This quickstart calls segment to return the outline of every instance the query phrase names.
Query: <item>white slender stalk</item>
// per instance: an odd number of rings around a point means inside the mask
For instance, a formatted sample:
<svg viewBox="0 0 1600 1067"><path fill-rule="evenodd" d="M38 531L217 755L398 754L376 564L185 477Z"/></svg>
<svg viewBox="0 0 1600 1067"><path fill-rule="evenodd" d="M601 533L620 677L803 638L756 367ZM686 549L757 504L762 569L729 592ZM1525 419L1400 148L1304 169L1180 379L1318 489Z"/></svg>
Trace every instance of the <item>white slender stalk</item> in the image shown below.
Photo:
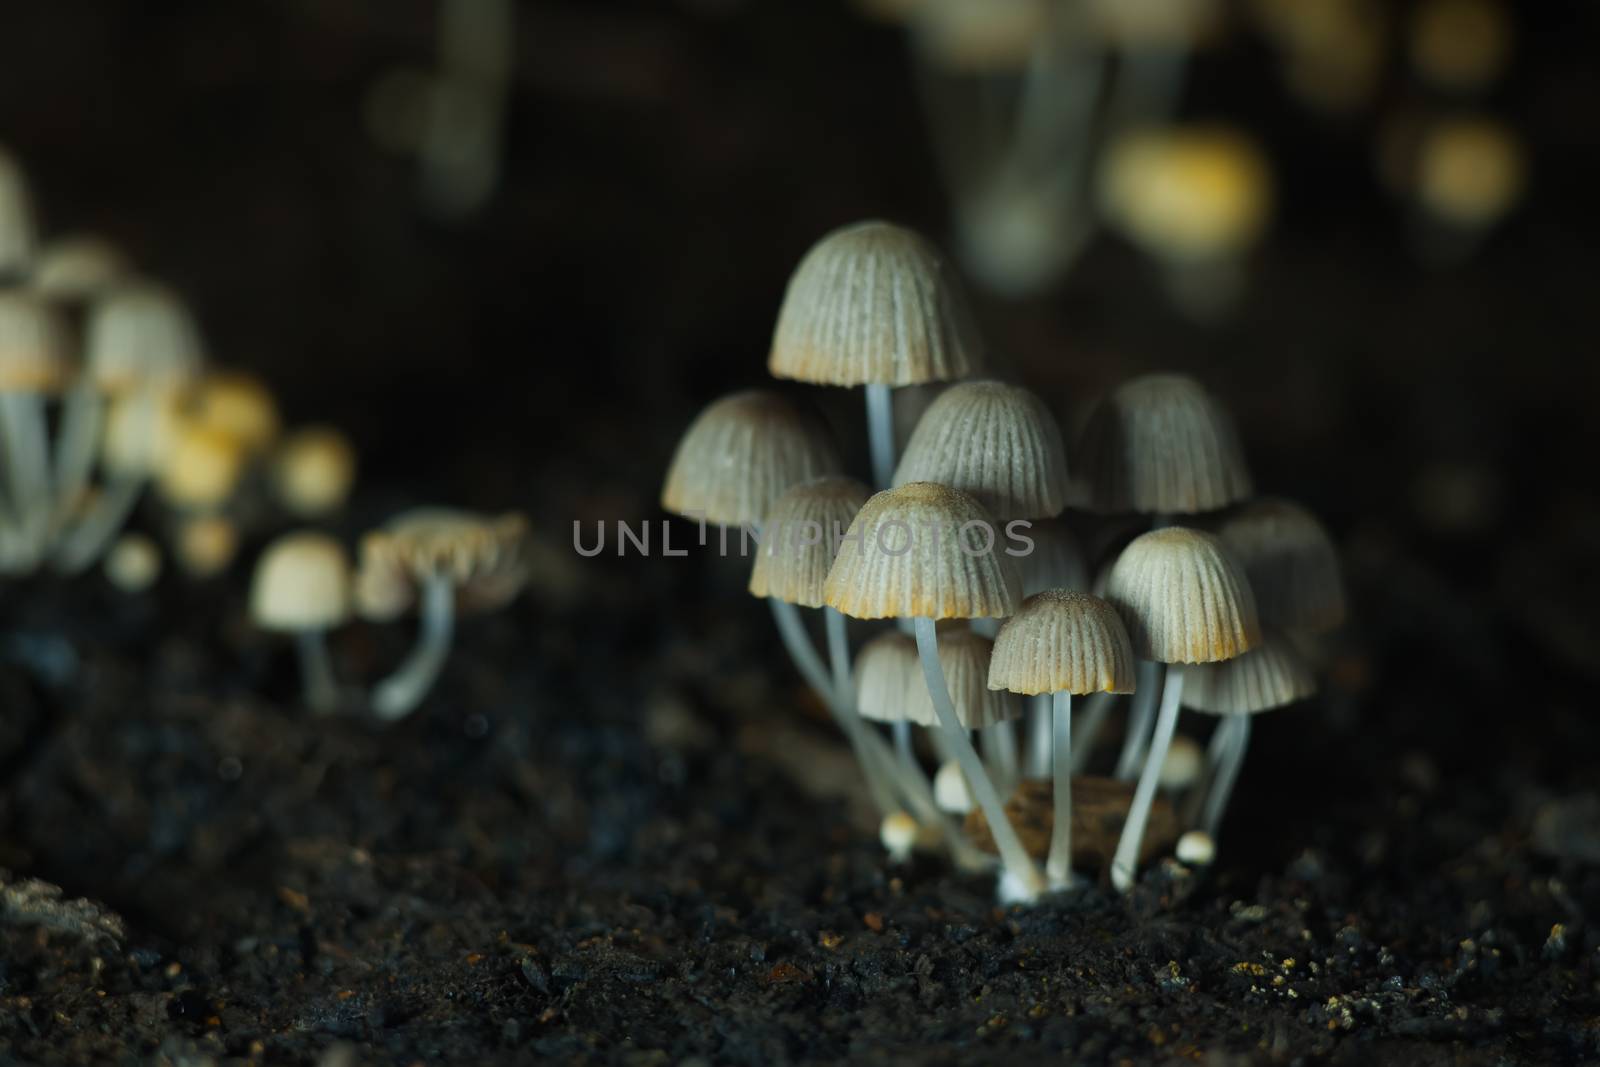
<svg viewBox="0 0 1600 1067"><path fill-rule="evenodd" d="M939 719L941 731L954 752L976 801L985 815L1004 867L1014 882L1021 899L1028 901L1035 900L1045 885L1038 868L1026 851L1005 813L1003 804L957 716L937 651L937 637L934 619L919 616L915 621L915 632L924 678Z"/></svg>
<svg viewBox="0 0 1600 1067"><path fill-rule="evenodd" d="M95 563L104 553L130 516L148 479L144 473L119 475L104 487L90 511L64 535L57 545L54 560L56 568L64 574L78 574Z"/></svg>
<svg viewBox="0 0 1600 1067"><path fill-rule="evenodd" d="M1074 747L1072 770L1076 775L1084 772L1091 757L1093 748L1115 702L1117 695L1106 692L1098 692L1089 698L1086 710L1081 718L1077 734L1077 742Z"/></svg>
<svg viewBox="0 0 1600 1067"><path fill-rule="evenodd" d="M319 629L298 631L295 636L305 702L310 709L319 714L330 714L338 710L340 696L325 638L325 632Z"/></svg>
<svg viewBox="0 0 1600 1067"><path fill-rule="evenodd" d="M1115 778L1124 781L1132 780L1138 773L1146 754L1159 693L1162 687L1162 664L1140 660L1136 689L1130 707L1127 731L1120 756L1115 768Z"/></svg>
<svg viewBox="0 0 1600 1067"><path fill-rule="evenodd" d="M101 393L87 376L82 376L70 389L65 396L55 447L54 487L56 502L56 522L58 526L66 522L89 483L94 463L95 452L104 418L105 404Z"/></svg>
<svg viewBox="0 0 1600 1067"><path fill-rule="evenodd" d="M881 490L889 488L893 478L896 463L895 448L893 400L891 386L879 383L868 383L865 387L870 453L875 488Z"/></svg>
<svg viewBox="0 0 1600 1067"><path fill-rule="evenodd" d="M1072 754L1071 725L1072 695L1066 692L1056 692L1052 697L1053 743L1053 824L1051 844L1046 867L1046 875L1052 888L1066 888L1073 884L1071 845L1072 800L1071 771Z"/></svg>
<svg viewBox="0 0 1600 1067"><path fill-rule="evenodd" d="M898 758L905 767L916 769L918 774L922 773L914 749L911 729L913 724L906 720L897 720L892 725L892 729L895 751Z"/></svg>
<svg viewBox="0 0 1600 1067"><path fill-rule="evenodd" d="M1160 709L1150 750L1146 759L1112 863L1111 878L1114 887L1124 893L1134 885L1145 832L1157 789L1161 768L1165 760L1177 723L1183 683L1182 665L1173 664L1168 667L1162 693Z"/></svg>
<svg viewBox="0 0 1600 1067"><path fill-rule="evenodd" d="M1030 697L1027 717L1024 774L1029 780L1042 780L1050 777L1053 763L1051 694L1038 694Z"/></svg>
<svg viewBox="0 0 1600 1067"><path fill-rule="evenodd" d="M422 583L419 633L417 641L405 662L393 673L375 686L371 697L374 714L386 721L396 721L409 715L423 700L437 679L448 657L453 639L455 587L448 575L437 573L428 576Z"/></svg>
<svg viewBox="0 0 1600 1067"><path fill-rule="evenodd" d="M1181 821L1186 828L1198 827L1205 800L1215 782L1218 768L1225 761L1228 749L1235 741L1231 718L1227 716L1218 716L1209 740L1205 760L1198 779L1190 790L1183 809Z"/></svg>
<svg viewBox="0 0 1600 1067"><path fill-rule="evenodd" d="M1017 742L1012 722L998 722L978 732L985 760L994 778L997 788L1007 795L1014 790L1019 780Z"/></svg>
<svg viewBox="0 0 1600 1067"><path fill-rule="evenodd" d="M844 716L853 720L852 727L843 729L863 772L876 805L883 816L899 810L892 768L884 767L868 753L864 734L870 729L861 720L855 704L846 618L834 608L825 606L823 610L827 644L836 701Z"/></svg>
<svg viewBox="0 0 1600 1067"><path fill-rule="evenodd" d="M1229 716L1223 726L1229 729L1230 739L1224 751L1223 759L1207 791L1202 824L1202 828L1215 840L1245 758L1250 737L1252 716L1247 714Z"/></svg>
<svg viewBox="0 0 1600 1067"><path fill-rule="evenodd" d="M29 559L35 563L42 555L51 520L51 480L49 460L49 437L42 396L32 392L0 392L0 431L5 451L5 477L8 493Z"/></svg>

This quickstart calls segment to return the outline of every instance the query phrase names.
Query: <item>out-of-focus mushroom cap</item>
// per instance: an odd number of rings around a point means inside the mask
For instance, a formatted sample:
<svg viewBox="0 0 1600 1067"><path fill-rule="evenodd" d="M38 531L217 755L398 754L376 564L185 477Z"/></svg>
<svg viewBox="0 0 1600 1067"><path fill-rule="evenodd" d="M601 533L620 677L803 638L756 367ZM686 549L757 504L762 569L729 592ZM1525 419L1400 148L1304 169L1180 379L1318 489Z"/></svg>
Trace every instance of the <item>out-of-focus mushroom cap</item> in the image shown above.
<svg viewBox="0 0 1600 1067"><path fill-rule="evenodd" d="M938 655L958 718L965 729L981 729L1020 717L1024 708L1017 694L988 688L993 641L966 628L957 628L941 633L938 638ZM923 684L912 686L909 696L908 718L915 722L938 722L926 681L921 677L919 660L919 679Z"/></svg>
<svg viewBox="0 0 1600 1067"><path fill-rule="evenodd" d="M71 374L67 335L60 317L43 298L20 290L0 291L0 392L53 393L59 391Z"/></svg>
<svg viewBox="0 0 1600 1067"><path fill-rule="evenodd" d="M308 531L284 535L267 547L257 564L252 584L250 605L253 622L264 629L280 631L325 630L339 625L348 619L350 606L348 557L342 545L327 535Z"/></svg>
<svg viewBox="0 0 1600 1067"><path fill-rule="evenodd" d="M872 492L868 487L854 479L832 476L795 485L779 497L762 525L761 545L757 552L748 587L753 596L774 598L807 607L822 607L824 587L836 545Z"/></svg>
<svg viewBox="0 0 1600 1067"><path fill-rule="evenodd" d="M1319 634L1339 626L1346 618L1346 603L1337 549L1323 525L1307 510L1287 500L1267 499L1251 502L1221 521L1217 534L1243 567L1253 592L1264 627Z"/></svg>
<svg viewBox="0 0 1600 1067"><path fill-rule="evenodd" d="M1182 702L1185 707L1216 714L1247 714L1276 709L1313 695L1317 687L1314 675L1292 643L1280 635L1273 634L1257 647L1233 659L1192 668L1185 673Z"/></svg>
<svg viewBox="0 0 1600 1067"><path fill-rule="evenodd" d="M1135 689L1134 655L1126 629L1116 610L1106 600L1084 593L1052 589L1029 597L1015 616L1007 620L996 637L988 687L1028 695L1059 692L1081 695L1095 692L1130 693Z"/></svg>
<svg viewBox="0 0 1600 1067"><path fill-rule="evenodd" d="M922 726L936 726L931 704L912 700L913 690L925 690L915 638L897 630L890 630L879 635L863 646L857 657L855 666L857 707L863 718L883 722L909 721Z"/></svg>
<svg viewBox="0 0 1600 1067"><path fill-rule="evenodd" d="M165 286L145 281L130 281L108 290L95 301L89 312L86 343L87 372L102 391L115 394L143 388L164 391L181 390L198 376L204 359L196 325L182 302Z"/></svg>

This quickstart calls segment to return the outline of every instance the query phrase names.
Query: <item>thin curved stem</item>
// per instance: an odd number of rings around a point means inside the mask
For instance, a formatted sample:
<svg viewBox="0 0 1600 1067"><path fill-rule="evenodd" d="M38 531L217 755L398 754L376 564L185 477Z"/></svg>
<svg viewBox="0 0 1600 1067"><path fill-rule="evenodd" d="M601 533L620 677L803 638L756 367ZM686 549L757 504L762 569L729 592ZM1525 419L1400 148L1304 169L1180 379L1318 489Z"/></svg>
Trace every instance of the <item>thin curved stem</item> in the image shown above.
<svg viewBox="0 0 1600 1067"><path fill-rule="evenodd" d="M975 799L984 812L1004 867L1016 882L1018 890L1024 900L1035 900L1044 886L1042 877L1005 813L1003 804L957 715L937 651L937 637L934 619L919 616L915 621L915 632L924 678L939 719L940 728L956 757Z"/></svg>
<svg viewBox="0 0 1600 1067"><path fill-rule="evenodd" d="M326 641L325 632L321 630L301 630L295 636L305 702L312 711L321 714L330 714L338 710L340 695Z"/></svg>
<svg viewBox="0 0 1600 1067"><path fill-rule="evenodd" d="M864 734L870 729L861 721L855 705L846 619L837 609L823 607L825 629L835 697L842 714L854 722L850 728L841 727L854 752L880 814L887 816L900 808L896 795L893 770L869 754Z"/></svg>
<svg viewBox="0 0 1600 1067"><path fill-rule="evenodd" d="M1239 775L1249 744L1252 715L1230 715L1223 725L1230 731L1230 739L1220 764L1207 792L1201 827L1215 840Z"/></svg>
<svg viewBox="0 0 1600 1067"><path fill-rule="evenodd" d="M56 568L67 575L79 573L91 566L102 556L131 514L147 481L147 476L143 473L122 475L107 484L83 518L67 532L58 544L54 558Z"/></svg>
<svg viewBox="0 0 1600 1067"><path fill-rule="evenodd" d="M880 383L868 383L865 388L870 453L875 488L880 490L890 488L896 466L892 388L888 385Z"/></svg>
<svg viewBox="0 0 1600 1067"><path fill-rule="evenodd" d="M437 679L448 657L452 645L454 625L454 584L446 574L432 574L422 582L419 633L417 641L407 659L395 672L375 686L372 697L372 710L381 719L391 722L406 717L421 703Z"/></svg>
<svg viewBox="0 0 1600 1067"><path fill-rule="evenodd" d="M48 427L45 418L43 397L33 392L0 392L0 434L3 438L5 458L5 477L9 498L30 560L35 563L42 556L52 517Z"/></svg>
<svg viewBox="0 0 1600 1067"><path fill-rule="evenodd" d="M1090 697L1077 730L1078 740L1074 747L1072 767L1073 773L1080 774L1084 772L1092 755L1093 748L1115 702L1117 695L1106 692L1097 692Z"/></svg>
<svg viewBox="0 0 1600 1067"><path fill-rule="evenodd" d="M1145 757L1157 708L1157 700L1162 687L1162 665L1151 661L1140 661L1138 668L1137 686L1130 707L1127 731L1114 775L1118 780L1127 781L1135 778Z"/></svg>
<svg viewBox="0 0 1600 1067"><path fill-rule="evenodd" d="M1072 803L1071 766L1072 761L1071 720L1072 696L1066 692L1058 692L1052 695L1053 753L1053 821L1051 845L1046 867L1046 874L1052 888L1068 887L1073 883L1071 843Z"/></svg>
<svg viewBox="0 0 1600 1067"><path fill-rule="evenodd" d="M998 789L1006 794L1014 790L1018 780L1018 761L1016 736L1011 722L1003 721L984 728L978 732L983 757L994 778Z"/></svg>
<svg viewBox="0 0 1600 1067"><path fill-rule="evenodd" d="M1124 893L1134 884L1147 823L1156 794L1161 768L1165 760L1177 723L1183 683L1182 666L1174 664L1168 667L1162 693L1160 709L1152 741L1112 863L1111 875L1113 886Z"/></svg>

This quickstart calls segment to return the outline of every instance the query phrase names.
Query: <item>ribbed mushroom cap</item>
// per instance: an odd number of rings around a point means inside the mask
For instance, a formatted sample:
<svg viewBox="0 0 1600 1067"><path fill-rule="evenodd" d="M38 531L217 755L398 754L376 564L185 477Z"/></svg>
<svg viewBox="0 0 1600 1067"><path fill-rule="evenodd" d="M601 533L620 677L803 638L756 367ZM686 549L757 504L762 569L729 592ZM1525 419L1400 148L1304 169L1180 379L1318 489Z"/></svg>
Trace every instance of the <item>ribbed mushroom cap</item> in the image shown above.
<svg viewBox="0 0 1600 1067"><path fill-rule="evenodd" d="M917 645L913 637L895 629L879 635L864 645L857 656L855 666L857 709L863 718L883 722L909 721L924 726L936 725L931 704L926 701L912 702L913 692L925 694L926 686L921 672ZM913 718L916 714L926 718Z"/></svg>
<svg viewBox="0 0 1600 1067"><path fill-rule="evenodd" d="M811 608L823 605L823 591L837 543L873 492L865 485L847 477L826 477L792 487L777 499L762 526L762 543L756 555L748 589L756 597L770 597Z"/></svg>
<svg viewBox="0 0 1600 1067"><path fill-rule="evenodd" d="M20 291L0 291L0 392L50 393L60 389L70 372L66 331L58 315L43 298Z"/></svg>
<svg viewBox="0 0 1600 1067"><path fill-rule="evenodd" d="M810 249L791 276L777 322L767 368L775 377L843 386L877 383L897 386L966 377L983 369L982 350L970 315L947 260L924 238L910 229L882 221L867 221L834 230Z"/></svg>
<svg viewBox="0 0 1600 1067"><path fill-rule="evenodd" d="M995 381L978 381L953 384L936 399L920 419L893 477L896 486L918 481L936 482L971 494L999 520L1055 517L1066 507L1070 490L1065 449L1058 424L1042 400L1026 389Z"/></svg>
<svg viewBox="0 0 1600 1067"><path fill-rule="evenodd" d="M299 532L283 536L267 547L257 564L252 584L250 605L252 620L263 629L282 631L323 630L342 624L349 616L349 562L343 546L332 538L316 532Z"/></svg>
<svg viewBox="0 0 1600 1067"><path fill-rule="evenodd" d="M1017 614L1004 623L995 641L987 686L1027 695L1060 692L1081 695L1095 692L1132 693L1135 687L1134 655L1126 629L1116 610L1105 600L1080 592L1050 590L1028 597Z"/></svg>
<svg viewBox="0 0 1600 1067"><path fill-rule="evenodd" d="M1049 589L1087 589L1089 584L1087 560L1077 540L1064 521L1057 519L1037 519L1030 521L1026 530L1017 530L1018 536L1024 536L1033 542L1032 549L1025 554L1013 556L1021 578L1023 595L1027 596Z"/></svg>
<svg viewBox="0 0 1600 1067"><path fill-rule="evenodd" d="M187 309L169 289L150 282L131 282L112 289L95 301L89 316L86 345L88 371L97 386L106 392L117 393L144 387L166 390L181 388L196 377L202 365L202 350L197 329Z"/></svg>
<svg viewBox="0 0 1600 1067"><path fill-rule="evenodd" d="M762 389L735 393L713 402L698 415L680 440L668 471L661 498L664 510L719 525L733 526L764 521L779 496L794 485L839 472L841 463L825 426L819 418L780 395Z"/></svg>
<svg viewBox="0 0 1600 1067"><path fill-rule="evenodd" d="M874 495L857 515L839 549L825 585L824 602L847 615L863 619L892 617L965 618L1009 616L1020 601L1020 581L1011 559L1005 555L997 522L972 496L934 483L912 483Z"/></svg>
<svg viewBox="0 0 1600 1067"><path fill-rule="evenodd" d="M1204 663L1230 659L1258 645L1261 637L1255 600L1241 566L1216 537L1190 528L1170 527L1147 533L1133 540L1118 558L1108 578L1106 597L1120 612L1138 658L1166 663Z"/></svg>
<svg viewBox="0 0 1600 1067"><path fill-rule="evenodd" d="M53 300L78 301L92 298L120 281L127 274L128 266L121 252L106 240L92 235L74 235L49 242L40 250L29 282L34 291Z"/></svg>
<svg viewBox="0 0 1600 1067"><path fill-rule="evenodd" d="M1346 603L1337 550L1325 528L1308 510L1288 500L1264 499L1249 503L1222 521L1217 534L1243 567L1255 597L1261 622L1268 628L1313 633L1325 632L1340 625L1346 617Z"/></svg>
<svg viewBox="0 0 1600 1067"><path fill-rule="evenodd" d="M25 179L10 155L0 148L0 275L26 268L33 257L36 239L35 221Z"/></svg>
<svg viewBox="0 0 1600 1067"><path fill-rule="evenodd" d="M1254 489L1231 418L1198 382L1183 375L1159 374L1137 377L1116 388L1099 402L1085 427L1078 452L1080 477L1087 481L1087 505L1100 513L1187 514L1216 510L1249 497Z"/></svg>
<svg viewBox="0 0 1600 1067"><path fill-rule="evenodd" d="M1023 711L1022 701L1015 693L989 689L988 682L993 645L991 640L964 627L940 633L938 640L938 655L959 721L966 729L980 729L1020 717ZM919 659L919 685L913 685L909 698L908 718L915 722L937 723L937 716L925 680L921 677Z"/></svg>
<svg viewBox="0 0 1600 1067"><path fill-rule="evenodd" d="M1186 673L1182 699L1183 705L1196 710L1217 714L1248 714L1275 709L1313 695L1317 688L1314 674L1289 640L1274 633L1256 648L1233 659L1192 668Z"/></svg>
<svg viewBox="0 0 1600 1067"><path fill-rule="evenodd" d="M525 516L512 512L493 517L447 508L416 508L398 515L382 528L364 537L361 546L363 571L369 566L399 571L415 584L437 575L447 576L458 589L458 600L465 607L487 610L511 601L527 581L529 525Z"/></svg>

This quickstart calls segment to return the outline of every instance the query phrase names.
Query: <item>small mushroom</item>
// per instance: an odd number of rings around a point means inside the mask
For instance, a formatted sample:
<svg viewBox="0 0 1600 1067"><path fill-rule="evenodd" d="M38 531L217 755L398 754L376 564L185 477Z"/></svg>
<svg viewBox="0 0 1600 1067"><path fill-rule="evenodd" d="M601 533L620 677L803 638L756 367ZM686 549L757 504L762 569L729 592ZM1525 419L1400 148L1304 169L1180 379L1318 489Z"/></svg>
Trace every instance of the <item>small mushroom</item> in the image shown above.
<svg viewBox="0 0 1600 1067"><path fill-rule="evenodd" d="M172 551L182 569L192 577L203 579L218 575L230 566L237 553L239 545L239 530L234 521L226 516L217 514L203 514L183 518L178 524L172 538Z"/></svg>
<svg viewBox="0 0 1600 1067"><path fill-rule="evenodd" d="M251 588L250 610L253 623L265 630L294 634L307 706L322 715L338 710L339 692L325 641L326 632L346 622L350 614L350 565L344 548L335 540L321 533L307 531L287 534L270 543L258 561Z"/></svg>
<svg viewBox="0 0 1600 1067"><path fill-rule="evenodd" d="M411 714L431 689L449 655L458 605L478 611L501 607L513 599L526 583L528 523L524 516L514 513L491 517L445 508L421 508L403 513L363 541L361 568L388 568L405 576L417 591L420 616L419 638L404 664L373 688L372 710L383 720L394 721Z"/></svg>
<svg viewBox="0 0 1600 1067"><path fill-rule="evenodd" d="M357 459L355 450L343 433L332 427L319 425L300 428L290 433L278 446L272 466L272 482L278 502L292 515L304 519L325 517L340 509L348 497L356 477Z"/></svg>
<svg viewBox="0 0 1600 1067"><path fill-rule="evenodd" d="M179 420L169 447L157 458L156 487L161 499L182 513L214 513L222 509L239 485L247 464L245 447L240 439L213 426Z"/></svg>
<svg viewBox="0 0 1600 1067"><path fill-rule="evenodd" d="M185 399L184 410L186 420L194 425L233 438L246 455L259 456L274 444L280 431L281 423L276 401L268 387L257 377L237 371L217 371L206 374L191 388Z"/></svg>
<svg viewBox="0 0 1600 1067"><path fill-rule="evenodd" d="M154 585L159 578L162 568L162 554L155 542L143 534L130 532L119 537L105 556L103 567L107 580L120 591L130 595L144 592Z"/></svg>

